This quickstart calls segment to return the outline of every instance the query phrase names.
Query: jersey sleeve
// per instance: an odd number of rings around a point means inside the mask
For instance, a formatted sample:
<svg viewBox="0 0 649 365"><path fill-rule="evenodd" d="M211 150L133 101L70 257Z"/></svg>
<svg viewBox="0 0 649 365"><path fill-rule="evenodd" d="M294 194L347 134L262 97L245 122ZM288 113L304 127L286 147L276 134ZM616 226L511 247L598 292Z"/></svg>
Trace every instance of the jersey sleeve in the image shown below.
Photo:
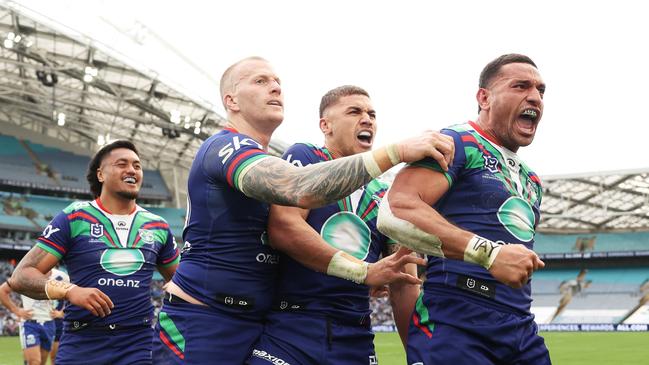
<svg viewBox="0 0 649 365"><path fill-rule="evenodd" d="M421 167L440 172L444 174L450 186L452 186L454 181L459 177L466 163L466 156L464 148L464 143L459 133L450 129L442 129L441 133L452 137L455 145L455 151L453 163L449 168L448 171L444 171L436 160L429 157L409 164L409 166Z"/></svg>
<svg viewBox="0 0 649 365"><path fill-rule="evenodd" d="M221 136L213 141L206 152L202 164L203 169L210 178L221 181L238 190L241 191L241 179L246 171L251 168L262 159L270 157L263 149L261 145L251 138L244 135L231 133Z"/></svg>
<svg viewBox="0 0 649 365"><path fill-rule="evenodd" d="M166 267L174 265L179 263L180 257L180 252L178 248L176 243L175 238L169 228L167 228L167 239L162 246L160 251L158 255L157 264L159 266Z"/></svg>
<svg viewBox="0 0 649 365"><path fill-rule="evenodd" d="M37 239L36 246L44 250L58 258L60 260L65 256L71 244L70 233L70 226L68 216L69 214L65 212L61 212L55 216Z"/></svg>
<svg viewBox="0 0 649 365"><path fill-rule="evenodd" d="M302 167L317 163L321 161L327 159L322 151L316 147L312 145L301 143L297 143L287 149L282 158L293 165L298 167ZM319 151L322 156L317 155Z"/></svg>

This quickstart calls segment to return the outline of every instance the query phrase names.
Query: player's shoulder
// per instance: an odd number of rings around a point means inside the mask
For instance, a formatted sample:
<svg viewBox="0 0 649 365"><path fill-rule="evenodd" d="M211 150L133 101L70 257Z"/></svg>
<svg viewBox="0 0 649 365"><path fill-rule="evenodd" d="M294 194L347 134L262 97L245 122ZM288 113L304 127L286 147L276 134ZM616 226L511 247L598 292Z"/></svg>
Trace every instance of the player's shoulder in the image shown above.
<svg viewBox="0 0 649 365"><path fill-rule="evenodd" d="M216 147L225 148L228 146L235 149L239 149L243 146L248 146L255 147L259 149L263 149L263 146L257 141L253 138L245 134L239 132L233 129L227 128L210 137L205 143L208 147Z"/></svg>
<svg viewBox="0 0 649 365"><path fill-rule="evenodd" d="M138 215L142 218L146 220L151 221L162 222L167 223L167 222L163 217L148 210L142 207L138 206Z"/></svg>
<svg viewBox="0 0 649 365"><path fill-rule="evenodd" d="M91 209L91 201L75 201L67 206L67 207L63 209L63 213L66 214L71 214L80 211L87 211L90 207Z"/></svg>

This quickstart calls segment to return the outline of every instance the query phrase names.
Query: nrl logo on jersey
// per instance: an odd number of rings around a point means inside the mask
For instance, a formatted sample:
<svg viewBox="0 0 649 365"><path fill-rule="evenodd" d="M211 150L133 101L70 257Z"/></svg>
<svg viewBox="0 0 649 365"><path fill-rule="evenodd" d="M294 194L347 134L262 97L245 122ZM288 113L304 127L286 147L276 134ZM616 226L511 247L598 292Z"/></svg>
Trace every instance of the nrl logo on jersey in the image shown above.
<svg viewBox="0 0 649 365"><path fill-rule="evenodd" d="M150 244L154 243L154 233L151 231L143 229L138 230L140 237L145 244Z"/></svg>
<svg viewBox="0 0 649 365"><path fill-rule="evenodd" d="M485 159L484 167L493 173L498 173L498 162L497 158L491 156L483 155L484 161Z"/></svg>
<svg viewBox="0 0 649 365"><path fill-rule="evenodd" d="M98 223L93 223L95 224L91 224L90 228L90 235L95 238L98 238L103 236L104 234L104 227L102 224Z"/></svg>

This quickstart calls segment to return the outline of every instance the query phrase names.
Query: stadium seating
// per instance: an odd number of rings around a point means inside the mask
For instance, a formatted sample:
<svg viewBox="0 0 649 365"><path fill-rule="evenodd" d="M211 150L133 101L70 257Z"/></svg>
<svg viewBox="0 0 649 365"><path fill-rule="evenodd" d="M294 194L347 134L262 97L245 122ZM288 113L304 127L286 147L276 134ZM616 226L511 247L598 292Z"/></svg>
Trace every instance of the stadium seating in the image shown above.
<svg viewBox="0 0 649 365"><path fill-rule="evenodd" d="M630 232L626 233L601 233L594 235L585 235L596 238L592 250L588 249L584 252L602 252L625 251L642 251L649 250L649 232ZM537 234L535 237L535 243L534 248L536 252L541 254L564 253L573 253L578 251L575 247L578 239L585 236L574 234Z"/></svg>
<svg viewBox="0 0 649 365"><path fill-rule="evenodd" d="M79 193L90 193L85 176L90 157L79 155L57 149L26 141L21 141L13 137L0 135L0 170L10 172L3 174L0 183L5 185L30 188L36 188L46 190ZM142 199L171 200L171 194L158 170L144 170L144 180L140 195Z"/></svg>

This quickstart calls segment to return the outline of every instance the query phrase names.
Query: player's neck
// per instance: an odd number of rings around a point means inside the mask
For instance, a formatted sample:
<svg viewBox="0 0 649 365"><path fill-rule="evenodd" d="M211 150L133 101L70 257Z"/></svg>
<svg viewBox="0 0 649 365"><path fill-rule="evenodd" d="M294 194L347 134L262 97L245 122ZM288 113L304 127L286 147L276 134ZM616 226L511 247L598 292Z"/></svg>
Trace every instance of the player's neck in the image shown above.
<svg viewBox="0 0 649 365"><path fill-rule="evenodd" d="M101 209L111 214L116 215L128 215L134 212L136 208L136 204L135 200L131 199L127 199L120 197L112 196L107 193L102 193L102 195L96 200Z"/></svg>
<svg viewBox="0 0 649 365"><path fill-rule="evenodd" d="M263 146L264 150L267 150L272 134L279 124L275 125L271 122L263 123L256 123L248 121L239 115L234 115L230 117L227 125L237 130L239 133L247 135L251 137Z"/></svg>

